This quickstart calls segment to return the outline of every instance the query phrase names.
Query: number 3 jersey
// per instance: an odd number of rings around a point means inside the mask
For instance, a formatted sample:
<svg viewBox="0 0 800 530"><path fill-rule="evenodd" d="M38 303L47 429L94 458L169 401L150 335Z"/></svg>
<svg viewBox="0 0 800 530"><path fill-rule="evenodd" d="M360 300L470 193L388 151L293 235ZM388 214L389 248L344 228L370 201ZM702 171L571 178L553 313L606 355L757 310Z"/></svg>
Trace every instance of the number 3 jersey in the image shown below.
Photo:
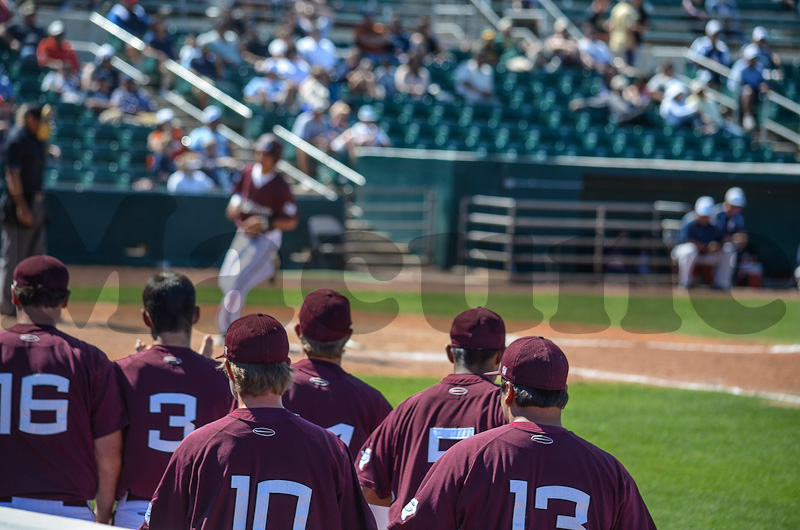
<svg viewBox="0 0 800 530"><path fill-rule="evenodd" d="M227 529L242 530L271 528L280 529L331 530L376 530L374 519L358 485L352 460L346 447L336 436L283 408L239 408L227 416L190 434L175 452L157 489L145 519L143 530Z"/></svg>
<svg viewBox="0 0 800 530"><path fill-rule="evenodd" d="M428 471L436 460L458 441L476 434L505 424L500 401L500 388L484 377L473 374L451 374L435 385L407 399L391 412L384 421L365 443L357 467L360 484L374 490L380 498L395 497L389 511L390 519L399 514L403 507L412 497Z"/></svg>
<svg viewBox="0 0 800 530"><path fill-rule="evenodd" d="M100 349L66 334L53 327L18 324L0 333L0 497L16 496L63 501L83 501L95 498L98 476L94 440L116 432L125 426L126 418L112 363Z"/></svg>
<svg viewBox="0 0 800 530"><path fill-rule="evenodd" d="M118 499L129 493L129 498L150 500L173 453L183 439L197 428L223 417L233 409L234 401L226 377L216 369L217 362L204 357L188 348L154 345L152 348L117 361L117 375L130 422L124 433L123 465L117 495Z"/></svg>
<svg viewBox="0 0 800 530"><path fill-rule="evenodd" d="M357 459L362 445L370 434L376 429L391 410L391 406L379 391L346 372L338 365L328 361L316 359L303 359L292 365L294 369L294 385L283 397L284 406L309 421L324 428L337 435L349 447L352 458Z"/></svg>
<svg viewBox="0 0 800 530"><path fill-rule="evenodd" d="M414 496L392 520L389 530L413 529L466 530L504 529L521 530L575 529L594 530L655 530L655 526L633 479L618 460L562 427L533 424L529 422L515 422L475 436L458 444L437 461Z"/></svg>

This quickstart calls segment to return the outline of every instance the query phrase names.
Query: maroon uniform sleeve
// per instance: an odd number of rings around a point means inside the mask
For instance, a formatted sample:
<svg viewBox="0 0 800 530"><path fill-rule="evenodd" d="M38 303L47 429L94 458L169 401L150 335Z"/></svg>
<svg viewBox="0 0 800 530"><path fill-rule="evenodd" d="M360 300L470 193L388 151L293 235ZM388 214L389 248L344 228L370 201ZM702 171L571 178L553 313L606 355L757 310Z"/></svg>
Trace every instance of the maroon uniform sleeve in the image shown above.
<svg viewBox="0 0 800 530"><path fill-rule="evenodd" d="M397 528L425 530L435 528L439 530L456 530L461 527L457 513L458 499L463 480L467 473L468 462L457 451L449 450L431 467L415 496L402 510L399 516L390 523L386 530L392 530ZM487 484L487 489L493 485Z"/></svg>
<svg viewBox="0 0 800 530"><path fill-rule="evenodd" d="M623 486L623 499L620 505L613 528L613 530L622 530L630 528L634 528L646 530L656 530L655 524L632 476L619 464L623 476L622 480Z"/></svg>
<svg viewBox="0 0 800 530"><path fill-rule="evenodd" d="M352 529L377 530L377 526L371 510L362 493L350 453L346 446L337 438L342 454L339 461L347 463L341 471L341 481L340 508L343 528Z"/></svg>
<svg viewBox="0 0 800 530"><path fill-rule="evenodd" d="M128 422L115 370L114 365L101 350L96 350L97 364L93 377L91 395L91 423L93 439L97 439L120 430L126 426Z"/></svg>
<svg viewBox="0 0 800 530"><path fill-rule="evenodd" d="M170 530L186 530L190 529L189 520L190 501L189 497L192 479L193 462L191 456L181 449L187 446L181 445L174 453L154 494L145 516L145 521L139 530L159 529ZM163 500L159 500L160 496Z"/></svg>
<svg viewBox="0 0 800 530"><path fill-rule="evenodd" d="M358 479L360 484L373 490L382 498L392 497L392 472L395 459L395 439L394 435L396 431L393 420L396 415L391 413L369 437L362 448L360 459L357 466Z"/></svg>

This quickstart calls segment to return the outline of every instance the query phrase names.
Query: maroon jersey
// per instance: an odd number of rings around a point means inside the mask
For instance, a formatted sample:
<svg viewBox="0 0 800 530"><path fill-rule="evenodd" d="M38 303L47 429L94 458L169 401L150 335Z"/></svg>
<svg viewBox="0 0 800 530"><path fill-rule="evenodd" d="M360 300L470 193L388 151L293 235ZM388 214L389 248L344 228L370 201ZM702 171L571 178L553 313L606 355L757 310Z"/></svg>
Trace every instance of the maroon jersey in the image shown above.
<svg viewBox="0 0 800 530"><path fill-rule="evenodd" d="M358 485L352 460L344 444L332 434L285 409L269 408L248 409L240 408L224 418L203 427L189 435L176 450L156 491L142 529L165 530L204 529L212 530L227 529L243 530L273 528L280 529L301 528L307 530L376 530L374 519Z"/></svg>
<svg viewBox="0 0 800 530"><path fill-rule="evenodd" d="M390 518L398 515L405 504L410 500L433 463L450 447L458 441L484 431L506 424L501 408L500 388L482 376L471 374L451 374L432 387L407 399L388 415L386 419L364 444L357 468L359 480L362 485L372 489L382 498L394 497L389 513Z"/></svg>
<svg viewBox="0 0 800 530"><path fill-rule="evenodd" d="M129 499L150 499L166 468L172 454L186 436L197 428L223 417L234 408L234 401L226 377L216 369L217 363L187 348L156 345L150 349L118 361L118 378L130 423L123 433L125 440L122 471L117 494L119 499L129 491Z"/></svg>
<svg viewBox="0 0 800 530"><path fill-rule="evenodd" d="M242 200L240 218L235 221L238 227L242 221L253 215L261 215L271 218L277 218L292 219L297 217L297 208L295 199L288 185L280 173L273 173L263 179L268 181L259 187L254 182L254 171L260 172L261 165L257 164L250 164L243 169L240 180L235 184L233 193L241 196Z"/></svg>
<svg viewBox="0 0 800 530"><path fill-rule="evenodd" d="M83 501L95 498L97 489L98 470L93 441L122 429L127 422L112 363L98 348L70 336L53 327L17 324L8 330L0 331L0 471L0 497L16 496L63 501Z"/></svg>
<svg viewBox="0 0 800 530"><path fill-rule="evenodd" d="M392 407L379 391L346 372L338 365L329 361L304 359L292 365L295 370L293 387L283 397L284 406L309 421L326 429L339 437L349 447L352 458L357 459L364 442L390 412Z"/></svg>
<svg viewBox="0 0 800 530"><path fill-rule="evenodd" d="M601 530L619 529L644 530L656 528L633 479L618 460L564 428L524 422L515 422L460 442L434 465L415 496L392 521L388 529L484 530L489 529L527 530L563 528Z"/></svg>

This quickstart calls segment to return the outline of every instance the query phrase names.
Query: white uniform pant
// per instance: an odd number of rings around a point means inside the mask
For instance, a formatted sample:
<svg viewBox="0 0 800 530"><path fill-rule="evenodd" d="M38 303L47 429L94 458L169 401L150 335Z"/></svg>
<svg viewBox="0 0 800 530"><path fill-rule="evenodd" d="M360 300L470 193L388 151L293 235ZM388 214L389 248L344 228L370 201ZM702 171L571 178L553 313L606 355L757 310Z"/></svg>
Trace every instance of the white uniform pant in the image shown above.
<svg viewBox="0 0 800 530"><path fill-rule="evenodd" d="M282 230L272 230L253 238L249 237L240 229L234 237L231 246L225 255L218 279L218 284L223 293L223 299L218 311L217 320L220 333L225 334L230 324L235 320L241 317L248 292L262 282L272 278L275 274L276 270L274 261L280 248L282 240Z"/></svg>
<svg viewBox="0 0 800 530"><path fill-rule="evenodd" d="M127 495L117 502L114 518L114 526L133 529L138 529L144 521L146 512L149 505L149 501L141 500L135 500L127 501Z"/></svg>
<svg viewBox="0 0 800 530"><path fill-rule="evenodd" d="M716 286L726 290L731 288L733 267L736 254L736 247L731 243L725 243L720 251L711 253L700 254L697 247L694 243L682 243L672 249L672 259L678 262L679 272L679 285L686 287L690 285L695 265L712 265L714 269L714 282Z"/></svg>
<svg viewBox="0 0 800 530"><path fill-rule="evenodd" d="M93 522L95 521L95 515L88 501L86 506L64 506L62 501L36 499L17 497L12 497L12 501L0 503L0 507L12 508L27 511L70 518Z"/></svg>

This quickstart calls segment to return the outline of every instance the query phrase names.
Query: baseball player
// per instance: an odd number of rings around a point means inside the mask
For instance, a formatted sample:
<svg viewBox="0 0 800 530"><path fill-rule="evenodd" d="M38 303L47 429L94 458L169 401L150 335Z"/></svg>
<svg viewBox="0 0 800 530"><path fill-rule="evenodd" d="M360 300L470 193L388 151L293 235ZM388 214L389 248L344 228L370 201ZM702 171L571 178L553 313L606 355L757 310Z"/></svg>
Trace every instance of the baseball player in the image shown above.
<svg viewBox="0 0 800 530"><path fill-rule="evenodd" d="M192 327L199 319L199 309L195 304L195 289L188 277L174 272L161 272L151 277L144 288L143 296L144 308L142 315L154 341L152 346L117 362L117 374L130 423L124 431L123 465L117 495L118 500L114 520L115 527L140 528L148 505L172 454L182 439L197 428L223 417L233 409L233 401L227 380L217 369L217 363L191 350Z"/></svg>
<svg viewBox="0 0 800 530"><path fill-rule="evenodd" d="M95 347L63 333L56 328L69 298L68 269L56 258L40 255L24 259L14 270L11 297L17 312L17 324L7 330L0 331L0 473L0 506L110 524L115 491L119 477L122 446L121 430L127 422L113 366L104 353ZM96 512L91 509L90 499L96 499Z"/></svg>
<svg viewBox="0 0 800 530"><path fill-rule="evenodd" d="M267 315L253 314L232 323L226 336L223 367L239 407L229 415L189 434L175 452L155 493L142 528L155 530L271 528L317 530L375 530L375 522L359 489L352 459L346 447L336 436L283 408L281 397L292 385L287 333L279 322Z"/></svg>
<svg viewBox="0 0 800 530"><path fill-rule="evenodd" d="M429 472L415 496L392 521L388 529L484 530L488 528L522 530L545 529L591 529L595 530L628 529L647 530L656 528L633 479L618 460L561 426L561 412L568 402L567 386L568 362L565 355L552 341L539 337L525 337L515 341L506 349L501 366L503 411L509 424L460 442L439 459Z"/></svg>
<svg viewBox="0 0 800 530"><path fill-rule="evenodd" d="M321 289L312 292L305 298L299 313L299 322L294 329L302 343L303 349L308 358L294 364L294 384L284 397L284 406L307 420L336 434L349 447L352 457L357 460L362 445L369 435L376 429L391 410L391 406L379 391L346 372L341 367L345 344L352 334L349 299L334 290Z"/></svg>
<svg viewBox="0 0 800 530"><path fill-rule="evenodd" d="M432 387L407 399L395 408L364 444L357 468L359 480L367 500L371 505L379 525L399 515L402 508L409 502L425 475L436 460L457 441L506 423L501 410L499 387L482 374L498 369L505 345L505 329L503 320L491 311L479 307L464 311L455 318L450 331L451 343L446 348L447 357L454 365L454 372Z"/></svg>
<svg viewBox="0 0 800 530"><path fill-rule="evenodd" d="M241 316L247 293L258 284L273 277L276 272L275 260L281 245L283 231L290 231L296 228L298 220L298 209L291 190L281 174L276 171L275 165L281 159L283 147L275 135L265 134L257 142L255 148L255 163L245 166L240 181L236 184L225 215L237 224L238 229L221 267L218 283L224 295L218 314L218 327L223 336L231 322Z"/></svg>

